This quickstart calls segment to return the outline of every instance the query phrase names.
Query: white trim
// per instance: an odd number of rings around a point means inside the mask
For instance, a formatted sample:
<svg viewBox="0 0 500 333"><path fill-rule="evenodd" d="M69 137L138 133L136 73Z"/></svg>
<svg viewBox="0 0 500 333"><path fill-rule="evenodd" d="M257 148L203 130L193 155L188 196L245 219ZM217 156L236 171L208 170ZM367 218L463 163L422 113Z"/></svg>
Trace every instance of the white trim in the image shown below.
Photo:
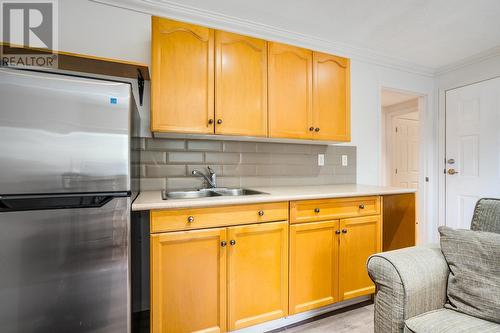
<svg viewBox="0 0 500 333"><path fill-rule="evenodd" d="M439 76L447 73L455 71L468 66L473 65L492 58L500 56L500 46L497 46L482 52L476 54L445 66L439 67L434 73L435 76Z"/></svg>
<svg viewBox="0 0 500 333"><path fill-rule="evenodd" d="M312 36L253 21L222 14L166 0L90 0L90 1L146 14L162 16L191 23L243 34L265 39L291 44L315 50L339 55L389 68L430 77L434 77L435 72L434 68L414 64L393 56L346 44L335 42Z"/></svg>
<svg viewBox="0 0 500 333"><path fill-rule="evenodd" d="M371 296L363 296L357 298L337 303L317 309L301 313L278 319L253 326L238 330L232 332L234 333L260 333L282 328L320 315L329 312L369 300Z"/></svg>

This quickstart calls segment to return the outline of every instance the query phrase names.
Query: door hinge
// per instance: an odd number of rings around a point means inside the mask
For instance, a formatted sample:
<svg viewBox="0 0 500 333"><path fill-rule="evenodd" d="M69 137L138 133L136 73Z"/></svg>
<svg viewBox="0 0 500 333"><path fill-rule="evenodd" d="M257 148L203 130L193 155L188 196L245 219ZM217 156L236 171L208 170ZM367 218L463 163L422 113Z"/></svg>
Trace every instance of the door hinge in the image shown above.
<svg viewBox="0 0 500 333"><path fill-rule="evenodd" d="M395 174L398 174L398 169L396 167L395 171Z"/></svg>
<svg viewBox="0 0 500 333"><path fill-rule="evenodd" d="M395 132L398 133L398 127L395 127Z"/></svg>

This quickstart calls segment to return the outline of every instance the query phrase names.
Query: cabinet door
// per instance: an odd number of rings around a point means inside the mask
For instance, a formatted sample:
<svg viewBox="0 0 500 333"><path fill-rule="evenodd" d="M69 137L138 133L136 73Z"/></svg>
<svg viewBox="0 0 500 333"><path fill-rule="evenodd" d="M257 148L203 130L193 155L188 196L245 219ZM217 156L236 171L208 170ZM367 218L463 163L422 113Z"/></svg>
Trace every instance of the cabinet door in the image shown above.
<svg viewBox="0 0 500 333"><path fill-rule="evenodd" d="M375 287L368 275L366 265L368 257L373 254L381 251L380 215L371 216L340 220L340 228L341 230L339 275L340 287L340 300L345 300L359 296L371 294L375 292Z"/></svg>
<svg viewBox="0 0 500 333"><path fill-rule="evenodd" d="M350 141L350 64L348 59L317 52L313 52L313 121L315 129L314 134L315 139L323 140Z"/></svg>
<svg viewBox="0 0 500 333"><path fill-rule="evenodd" d="M151 124L152 131L191 133L214 133L213 119L214 115L214 31L211 29L161 18L152 17L152 81Z"/></svg>
<svg viewBox="0 0 500 333"><path fill-rule="evenodd" d="M206 230L157 234L151 236L151 333L168 333L201 332L208 333L225 332L226 328L226 247L221 246L221 242L226 240L226 228Z"/></svg>
<svg viewBox="0 0 500 333"><path fill-rule="evenodd" d="M229 228L228 238L233 245L228 245L229 254L228 261L228 301L229 321L228 326L229 330L234 330L283 317L287 315L288 302L288 222L277 222Z"/></svg>
<svg viewBox="0 0 500 333"><path fill-rule="evenodd" d="M292 46L277 43L269 42L269 127L270 137L305 139L311 139L314 132L310 129L313 125L312 112L312 51Z"/></svg>
<svg viewBox="0 0 500 333"><path fill-rule="evenodd" d="M215 31L216 66L216 96L215 103L216 117L215 134L255 136L267 136L267 41L222 31Z"/></svg>
<svg viewBox="0 0 500 333"><path fill-rule="evenodd" d="M294 314L327 305L338 301L338 263L339 235L335 232L339 232L339 220L290 225L290 284L289 313Z"/></svg>

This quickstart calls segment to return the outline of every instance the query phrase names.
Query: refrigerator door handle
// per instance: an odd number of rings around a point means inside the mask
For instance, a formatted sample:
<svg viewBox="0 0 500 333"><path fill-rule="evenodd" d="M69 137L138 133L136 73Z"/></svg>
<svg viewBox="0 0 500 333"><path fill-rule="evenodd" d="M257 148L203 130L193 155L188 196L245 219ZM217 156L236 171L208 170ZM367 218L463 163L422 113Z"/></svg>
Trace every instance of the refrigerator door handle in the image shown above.
<svg viewBox="0 0 500 333"><path fill-rule="evenodd" d="M37 210L60 209L89 208L98 208L102 207L115 198L120 197L126 197L130 196L130 192L113 192L109 193L95 193L75 194L53 195L20 195L0 196L0 212L22 211Z"/></svg>

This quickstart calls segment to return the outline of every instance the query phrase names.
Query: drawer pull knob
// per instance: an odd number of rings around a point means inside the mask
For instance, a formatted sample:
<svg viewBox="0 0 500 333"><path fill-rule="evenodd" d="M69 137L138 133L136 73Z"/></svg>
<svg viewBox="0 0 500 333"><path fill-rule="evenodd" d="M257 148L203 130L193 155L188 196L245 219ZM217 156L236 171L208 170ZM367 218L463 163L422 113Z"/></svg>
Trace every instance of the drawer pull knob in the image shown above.
<svg viewBox="0 0 500 333"><path fill-rule="evenodd" d="M348 232L347 229L342 229L342 233L346 234Z"/></svg>
<svg viewBox="0 0 500 333"><path fill-rule="evenodd" d="M227 244L227 242L225 241L221 241L221 247L225 247Z"/></svg>
<svg viewBox="0 0 500 333"><path fill-rule="evenodd" d="M259 216L263 216L264 215L264 211L262 210L261 209L258 213Z"/></svg>
<svg viewBox="0 0 500 333"><path fill-rule="evenodd" d="M194 217L193 216L189 216L187 219L188 222L190 223L194 222Z"/></svg>
<svg viewBox="0 0 500 333"><path fill-rule="evenodd" d="M320 128L315 128L315 132L319 132L320 130Z"/></svg>
<svg viewBox="0 0 500 333"><path fill-rule="evenodd" d="M310 131L314 131L314 127L310 127L309 130Z"/></svg>
<svg viewBox="0 0 500 333"><path fill-rule="evenodd" d="M340 230L336 230L335 233L336 234L338 235L342 232Z"/></svg>
<svg viewBox="0 0 500 333"><path fill-rule="evenodd" d="M320 212L320 208L315 208L314 211L315 213L319 213Z"/></svg>
<svg viewBox="0 0 500 333"><path fill-rule="evenodd" d="M217 125L218 123L219 125L223 123L223 120L222 119L218 119L217 121Z"/></svg>
<svg viewBox="0 0 500 333"><path fill-rule="evenodd" d="M359 205L360 210L361 209L364 209L365 207L365 205L363 203Z"/></svg>
<svg viewBox="0 0 500 333"><path fill-rule="evenodd" d="M235 240L230 240L230 245L233 246L237 243L236 242Z"/></svg>
<svg viewBox="0 0 500 333"><path fill-rule="evenodd" d="M214 120L213 119L209 119L208 124L210 125L214 124Z"/></svg>

